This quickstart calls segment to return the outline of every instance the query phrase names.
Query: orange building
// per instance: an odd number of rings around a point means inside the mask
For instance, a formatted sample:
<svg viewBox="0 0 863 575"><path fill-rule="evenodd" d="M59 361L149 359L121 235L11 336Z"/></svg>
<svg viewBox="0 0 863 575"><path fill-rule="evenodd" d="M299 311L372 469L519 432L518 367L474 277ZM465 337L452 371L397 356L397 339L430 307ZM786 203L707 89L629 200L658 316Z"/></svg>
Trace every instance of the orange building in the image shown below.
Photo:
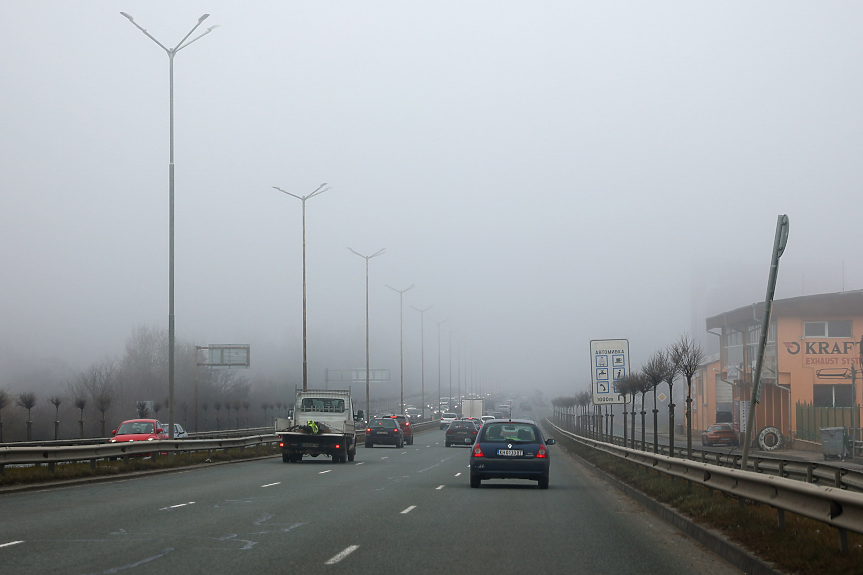
<svg viewBox="0 0 863 575"><path fill-rule="evenodd" d="M863 290L791 298L774 301L762 371L762 398L756 408L755 433L767 426L778 427L786 441L797 436L797 404L821 408L848 408L849 419L852 407L861 404L861 344L863 333ZM744 431L751 395L752 376L754 372L764 307L762 302L706 318L707 332L720 337L720 353L717 363L705 364L699 373L699 382L706 386L703 420L697 420L702 426L729 418L738 431ZM854 410L855 427L860 427L858 410ZM731 400L726 402L730 391Z"/></svg>

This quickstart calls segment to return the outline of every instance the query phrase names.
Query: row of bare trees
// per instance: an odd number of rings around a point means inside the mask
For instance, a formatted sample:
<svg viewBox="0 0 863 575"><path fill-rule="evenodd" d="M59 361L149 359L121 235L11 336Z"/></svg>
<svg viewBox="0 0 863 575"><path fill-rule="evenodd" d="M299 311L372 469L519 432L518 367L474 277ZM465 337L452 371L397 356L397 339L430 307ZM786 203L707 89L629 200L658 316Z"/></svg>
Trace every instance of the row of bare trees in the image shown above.
<svg viewBox="0 0 863 575"><path fill-rule="evenodd" d="M692 458L692 381L704 359L705 355L702 346L688 334L684 334L666 348L656 351L642 367L640 371L631 373L618 382L617 391L621 394L630 398L629 404L624 405L624 444L630 443L635 449L636 421L636 401L640 394L641 406L641 447L645 449L646 412L646 396L652 392L653 398L653 451L658 454L658 413L657 389L664 384L668 387L669 396L668 411L668 428L670 452L675 454L675 407L673 390L676 381L682 378L686 385L686 404L685 409L687 457ZM552 404L555 409L555 416L564 422L572 414L581 414L593 429L598 427L591 413L597 413L592 407L592 395L585 391L570 397L562 397L552 400ZM631 434L627 420L627 415L631 415ZM627 405L631 406L631 412L626 411Z"/></svg>

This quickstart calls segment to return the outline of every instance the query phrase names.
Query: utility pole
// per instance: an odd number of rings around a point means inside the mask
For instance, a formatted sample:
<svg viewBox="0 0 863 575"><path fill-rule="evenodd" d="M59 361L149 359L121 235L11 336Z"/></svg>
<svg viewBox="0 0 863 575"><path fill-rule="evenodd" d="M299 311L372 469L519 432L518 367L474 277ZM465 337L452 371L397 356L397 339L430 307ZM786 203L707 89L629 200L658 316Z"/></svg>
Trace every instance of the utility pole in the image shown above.
<svg viewBox="0 0 863 575"><path fill-rule="evenodd" d="M404 399L404 375L403 352L403 294L416 286L414 284L403 290L398 290L388 285L386 287L400 294L400 413L405 414Z"/></svg>
<svg viewBox="0 0 863 575"><path fill-rule="evenodd" d="M385 251L385 247L373 254L368 256L363 255L348 247L351 252L365 260L365 291L366 299L365 303L366 319L365 339L366 347L366 408L367 412L365 415L367 421L370 421L370 380L369 373L370 369L369 356L369 260L373 258L382 255Z"/></svg>
<svg viewBox="0 0 863 575"><path fill-rule="evenodd" d="M443 323L447 321L446 319L440 321L430 320L437 325L438 331L438 396L437 409L440 410L441 396L441 337L440 328Z"/></svg>
<svg viewBox="0 0 863 575"><path fill-rule="evenodd" d="M186 41L210 14L205 14L200 17L195 25L174 48L168 48L160 42L145 29L135 22L132 16L124 12L119 13L127 19L136 27L165 51L169 59L169 193L169 308L168 327L169 415L169 439L174 440L174 421L175 351L175 328L174 295L175 291L174 254L174 202L175 190L174 137L174 58L179 51L195 42L215 29L218 25L209 27L206 31L188 42Z"/></svg>
<svg viewBox="0 0 863 575"><path fill-rule="evenodd" d="M299 196L275 186L273 188L287 195L301 200L302 204L302 292L303 346L303 389L305 392L308 388L307 345L307 322L306 303L307 299L306 282L306 241L305 210L306 200L326 192L329 188L324 187L328 184L324 183L311 193L305 196Z"/></svg>
<svg viewBox="0 0 863 575"><path fill-rule="evenodd" d="M424 313L434 306L429 306L425 309L421 309L411 306L414 309L420 312L421 316L421 392L422 414L422 420L425 421L425 407L426 409L424 391Z"/></svg>
<svg viewBox="0 0 863 575"><path fill-rule="evenodd" d="M457 329L448 332L449 338L449 393L448 412L453 410L452 380L452 351L451 347L452 341L452 334L459 330Z"/></svg>

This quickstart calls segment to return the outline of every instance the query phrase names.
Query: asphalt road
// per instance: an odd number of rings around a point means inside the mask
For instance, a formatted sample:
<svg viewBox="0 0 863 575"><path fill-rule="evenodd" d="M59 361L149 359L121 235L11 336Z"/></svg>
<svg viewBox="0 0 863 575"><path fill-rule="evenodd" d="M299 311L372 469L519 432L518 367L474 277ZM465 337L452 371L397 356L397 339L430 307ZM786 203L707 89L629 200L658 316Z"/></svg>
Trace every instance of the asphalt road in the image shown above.
<svg viewBox="0 0 863 575"><path fill-rule="evenodd" d="M479 573L737 573L732 568L603 483L558 447L551 447L551 480L549 490L537 490L535 482L513 480L484 482L482 489L469 488L467 447L444 448L442 430L418 434L414 446L359 448L356 462L337 465L322 457L294 465L271 459L93 485L0 496L0 572L4 575L42 573L86 574L141 573L177 574L220 573Z"/></svg>

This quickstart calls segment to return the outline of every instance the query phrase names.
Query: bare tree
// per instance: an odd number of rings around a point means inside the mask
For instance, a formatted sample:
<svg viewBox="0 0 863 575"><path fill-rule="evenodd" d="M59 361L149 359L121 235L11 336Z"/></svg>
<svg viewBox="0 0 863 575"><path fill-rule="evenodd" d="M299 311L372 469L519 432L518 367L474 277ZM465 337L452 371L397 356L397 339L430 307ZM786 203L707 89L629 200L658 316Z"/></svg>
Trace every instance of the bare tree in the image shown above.
<svg viewBox="0 0 863 575"><path fill-rule="evenodd" d="M180 408L183 412L183 427L186 428L186 427L188 404L186 401L182 401L179 406Z"/></svg>
<svg viewBox="0 0 863 575"><path fill-rule="evenodd" d="M64 399L61 395L57 394L51 396L46 400L55 407L54 434L54 440L59 440L59 406L63 403Z"/></svg>
<svg viewBox="0 0 863 575"><path fill-rule="evenodd" d="M246 412L245 419L246 428L250 427L249 426L249 412L250 402L246 400L247 401L243 401L242 405Z"/></svg>
<svg viewBox="0 0 863 575"><path fill-rule="evenodd" d="M267 418L267 410L269 407L269 403L265 401L261 403L261 407L264 411L264 421L263 426L266 426Z"/></svg>
<svg viewBox="0 0 863 575"><path fill-rule="evenodd" d="M100 437L106 437L106 428L105 413L109 408L113 401L113 394L114 392L112 387L105 387L99 391L99 392L94 398L94 402L97 409L101 414L100 431Z"/></svg>
<svg viewBox="0 0 863 575"><path fill-rule="evenodd" d="M232 401L231 406L235 412L235 417L236 429L239 429L239 411L241 407L241 403L238 398Z"/></svg>
<svg viewBox="0 0 863 575"><path fill-rule="evenodd" d="M142 419L149 417L149 408L146 401L136 401L136 410L139 418Z"/></svg>
<svg viewBox="0 0 863 575"><path fill-rule="evenodd" d="M686 332L672 346L672 355L681 375L686 379L687 388L686 409L687 441L687 457L692 460L692 379L704 360L705 355L702 346Z"/></svg>
<svg viewBox="0 0 863 575"><path fill-rule="evenodd" d="M281 401L276 401L275 404L278 411L279 416L281 415L281 411L283 404Z"/></svg>
<svg viewBox="0 0 863 575"><path fill-rule="evenodd" d="M677 363L677 359L674 353L673 346L669 346L665 353L666 369L664 379L668 386L669 390L669 403L668 407L669 413L669 430L668 428L669 440L670 454L673 458L675 454L675 415L674 411L675 407L673 393L673 389L674 381L679 374L679 367Z"/></svg>
<svg viewBox="0 0 863 575"><path fill-rule="evenodd" d="M31 411L37 402L37 396L35 392L30 391L19 394L16 400L16 404L20 407L27 410L28 414L26 423L27 435L27 441L32 441L32 430Z"/></svg>
<svg viewBox="0 0 863 575"><path fill-rule="evenodd" d="M156 419L158 419L159 415L159 411L163 408L162 401L158 400L153 402L153 411L155 415Z"/></svg>
<svg viewBox="0 0 863 575"><path fill-rule="evenodd" d="M658 453L658 413L656 388L664 381L668 364L665 351L656 351L642 368L642 372L646 378L647 384L653 392L653 400L654 404L653 411L653 449L654 453Z"/></svg>
<svg viewBox="0 0 863 575"><path fill-rule="evenodd" d="M204 413L204 428L207 429L208 417L209 401L205 400L201 402L201 407Z"/></svg>
<svg viewBox="0 0 863 575"><path fill-rule="evenodd" d="M2 415L2 410L10 404L11 400L11 395L7 387L0 387L0 415ZM0 418L0 443L4 443L2 428L3 430L2 418Z"/></svg>
<svg viewBox="0 0 863 575"><path fill-rule="evenodd" d="M84 410L87 404L87 398L83 395L76 395L74 401L74 406L80 410L79 426L80 430L80 438L83 439L84 437Z"/></svg>

